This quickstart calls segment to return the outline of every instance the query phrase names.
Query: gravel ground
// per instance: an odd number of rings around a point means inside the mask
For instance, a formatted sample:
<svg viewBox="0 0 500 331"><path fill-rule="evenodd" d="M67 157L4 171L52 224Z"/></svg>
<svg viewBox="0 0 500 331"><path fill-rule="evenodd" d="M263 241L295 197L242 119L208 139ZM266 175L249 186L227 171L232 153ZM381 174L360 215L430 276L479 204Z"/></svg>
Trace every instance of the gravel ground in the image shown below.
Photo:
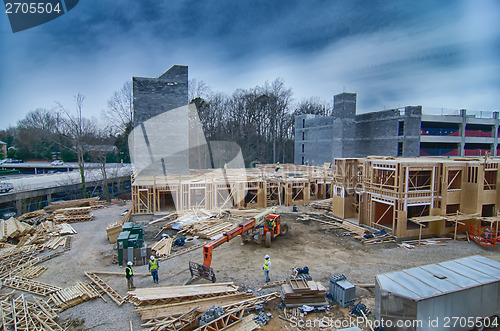
<svg viewBox="0 0 500 331"><path fill-rule="evenodd" d="M425 246L409 250L399 247L395 244L381 244L365 246L355 239L350 237L337 236L336 230L313 221L306 223L296 221L297 213L290 213L290 208L281 207L279 211L284 219L290 226L289 235L277 238L269 249L254 243L242 245L240 240L236 239L215 249L212 264L219 282L233 281L244 289L257 290L264 281L262 265L266 253L271 256L272 266L270 275L272 281L285 279L293 267L301 267L308 266L314 280L328 286L330 276L341 273L345 274L352 283L373 283L375 275L392 271L478 254L500 261L500 248L486 249L476 244L463 241L449 242L444 246ZM124 273L124 269L112 263L112 257L115 252L114 245L108 243L105 229L108 224L121 219L120 214L131 205L122 206L111 206L93 211L95 219L90 222L72 224L78 234L73 236L72 249L62 255L44 263L49 268L37 280L62 287L72 286L78 281L88 281L83 271L116 271ZM141 322L139 315L132 311L133 305L126 303L120 308L106 295L107 304L100 299L95 299L64 311L59 315L63 319L84 319L84 329L101 330L128 330L130 320L135 330L139 330ZM202 262L201 249L173 259L160 263L160 285L154 285L151 277L136 276L134 282L137 287L145 287L181 285L189 278L188 261ZM125 276L105 276L100 277L122 295L127 295ZM356 295L372 310L374 305L373 291L359 288ZM145 226L145 238L152 238L162 224L156 224L152 226ZM275 318L264 330L287 329L279 319ZM147 266L135 267L135 273L147 273ZM338 310L329 313L340 317L347 311ZM141 222L146 225L152 217L140 217ZM268 293L280 288L263 289L259 294ZM277 318L278 311L270 309L271 313Z"/></svg>

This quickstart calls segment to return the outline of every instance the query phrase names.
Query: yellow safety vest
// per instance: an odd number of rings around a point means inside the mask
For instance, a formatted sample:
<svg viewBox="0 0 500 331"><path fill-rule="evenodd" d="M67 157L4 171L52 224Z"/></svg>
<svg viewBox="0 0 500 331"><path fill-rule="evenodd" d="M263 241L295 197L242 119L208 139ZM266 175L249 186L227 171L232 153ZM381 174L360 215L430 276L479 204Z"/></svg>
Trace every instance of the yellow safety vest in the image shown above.
<svg viewBox="0 0 500 331"><path fill-rule="evenodd" d="M156 270L158 268L158 264L156 259L154 260L149 262L150 264L150 269L152 270Z"/></svg>
<svg viewBox="0 0 500 331"><path fill-rule="evenodd" d="M270 258L269 260L265 260L264 264L264 268L265 270L269 270L269 266Z"/></svg>
<svg viewBox="0 0 500 331"><path fill-rule="evenodd" d="M131 276L133 276L133 271L131 267L127 267L126 270L130 272L127 273Z"/></svg>

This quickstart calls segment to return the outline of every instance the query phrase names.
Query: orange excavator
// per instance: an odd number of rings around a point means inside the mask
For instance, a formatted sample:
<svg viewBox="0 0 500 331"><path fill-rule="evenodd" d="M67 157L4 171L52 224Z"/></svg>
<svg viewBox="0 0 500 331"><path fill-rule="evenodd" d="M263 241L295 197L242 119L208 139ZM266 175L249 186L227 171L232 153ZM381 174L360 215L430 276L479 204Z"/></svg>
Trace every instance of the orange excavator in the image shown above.
<svg viewBox="0 0 500 331"><path fill-rule="evenodd" d="M281 221L280 215L274 213L275 209L271 208L248 220L229 231L225 233L219 238L212 241L203 247L203 265L192 261L189 262L189 267L191 274L191 278L186 284L197 278L203 278L216 283L216 277L211 265L213 249L230 240L241 235L242 244L253 240L258 244L265 242L266 247L271 247L271 241L279 235L286 235L288 231L288 225Z"/></svg>

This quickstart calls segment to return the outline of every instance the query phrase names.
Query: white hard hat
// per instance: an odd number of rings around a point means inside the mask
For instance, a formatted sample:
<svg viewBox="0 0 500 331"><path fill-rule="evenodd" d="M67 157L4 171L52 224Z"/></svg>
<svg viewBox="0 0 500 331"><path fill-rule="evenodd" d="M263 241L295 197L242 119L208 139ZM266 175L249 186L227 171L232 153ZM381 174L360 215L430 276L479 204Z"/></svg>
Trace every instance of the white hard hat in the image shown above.
<svg viewBox="0 0 500 331"><path fill-rule="evenodd" d="M150 257L150 260L154 260L154 256L152 254Z"/></svg>
<svg viewBox="0 0 500 331"><path fill-rule="evenodd" d="M266 254L265 257L265 259L269 259L269 255Z"/></svg>
<svg viewBox="0 0 500 331"><path fill-rule="evenodd" d="M128 266L132 266L133 264L130 260L127 264Z"/></svg>

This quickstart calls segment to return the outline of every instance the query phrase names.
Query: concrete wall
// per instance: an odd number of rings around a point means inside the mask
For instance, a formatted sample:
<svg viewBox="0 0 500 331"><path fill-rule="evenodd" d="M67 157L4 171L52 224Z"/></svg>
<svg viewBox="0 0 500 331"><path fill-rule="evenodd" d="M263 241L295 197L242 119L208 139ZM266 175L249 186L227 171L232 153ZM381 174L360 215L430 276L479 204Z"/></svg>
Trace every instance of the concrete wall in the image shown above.
<svg viewBox="0 0 500 331"><path fill-rule="evenodd" d="M336 158L365 157L369 155L416 157L420 152L420 127L422 112L422 106L408 106L402 111L395 109L356 115L356 93L341 93L334 96L334 108L332 116L326 117L308 114L297 116L295 122L295 163L302 164L308 161L310 165L320 166L325 162L332 162ZM404 123L404 132L399 136L399 122ZM400 143L403 147L402 154L398 156ZM304 152L301 151L304 144Z"/></svg>
<svg viewBox="0 0 500 331"><path fill-rule="evenodd" d="M169 110L184 106L188 104L188 66L175 65L157 78L153 78L133 77L133 96L134 118L134 127L155 116L163 113Z"/></svg>

